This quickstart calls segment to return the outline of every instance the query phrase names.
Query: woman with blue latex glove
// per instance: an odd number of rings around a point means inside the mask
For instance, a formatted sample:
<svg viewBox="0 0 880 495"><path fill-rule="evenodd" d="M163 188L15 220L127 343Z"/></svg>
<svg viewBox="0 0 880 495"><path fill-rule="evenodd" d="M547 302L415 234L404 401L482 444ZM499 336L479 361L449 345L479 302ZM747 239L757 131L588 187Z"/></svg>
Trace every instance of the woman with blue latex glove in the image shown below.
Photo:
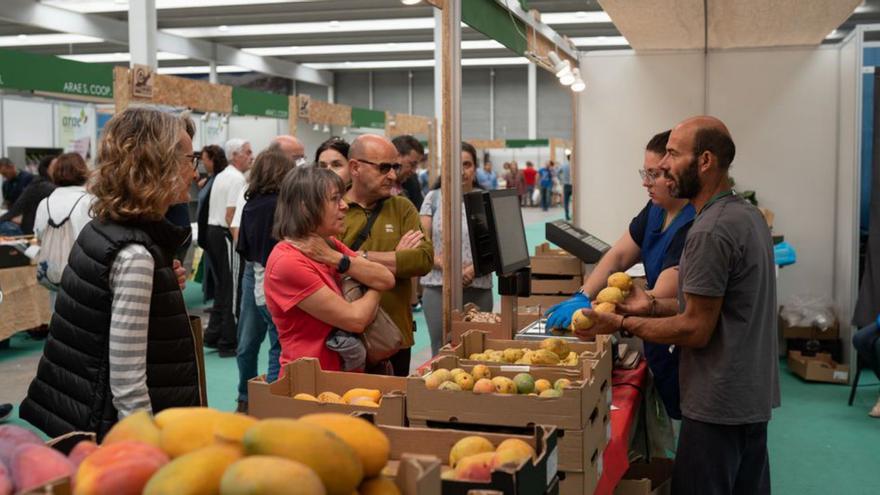
<svg viewBox="0 0 880 495"><path fill-rule="evenodd" d="M693 207L685 200L673 197L659 164L666 152L666 144L671 131L666 131L653 137L646 147L643 168L638 170L650 199L643 209L631 222L628 230L609 250L586 278L581 291L568 300L549 308L547 312L547 324L549 328L569 328L573 311L590 307L590 300L602 289L606 287L608 277L613 273L626 270L639 261L645 266L647 294L658 299L676 297L678 286L678 265L686 236L695 215ZM654 381L670 417L680 419L678 375L678 349L667 346L644 342L644 349L646 358L654 376Z"/></svg>

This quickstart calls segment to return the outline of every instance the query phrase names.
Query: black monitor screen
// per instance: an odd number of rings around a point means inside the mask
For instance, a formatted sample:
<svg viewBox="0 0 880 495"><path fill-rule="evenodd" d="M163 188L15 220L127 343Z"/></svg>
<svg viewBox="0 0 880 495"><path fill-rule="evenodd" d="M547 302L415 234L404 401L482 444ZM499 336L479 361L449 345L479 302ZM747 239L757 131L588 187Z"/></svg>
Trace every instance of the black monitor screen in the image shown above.
<svg viewBox="0 0 880 495"><path fill-rule="evenodd" d="M515 189L490 191L490 200L492 213L496 231L499 261L496 269L499 274L510 274L529 265L530 261L519 199Z"/></svg>

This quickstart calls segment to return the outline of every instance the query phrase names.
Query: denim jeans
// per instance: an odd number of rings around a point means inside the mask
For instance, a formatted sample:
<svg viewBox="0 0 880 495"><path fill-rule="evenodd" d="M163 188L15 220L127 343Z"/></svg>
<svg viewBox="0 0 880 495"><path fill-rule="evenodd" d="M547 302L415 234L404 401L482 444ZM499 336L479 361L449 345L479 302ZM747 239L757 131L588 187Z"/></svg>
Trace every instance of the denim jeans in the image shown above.
<svg viewBox="0 0 880 495"><path fill-rule="evenodd" d="M5 221L0 224L0 235L7 236L18 236L23 234L20 225L10 221Z"/></svg>
<svg viewBox="0 0 880 495"><path fill-rule="evenodd" d="M254 295L255 279L253 263L249 262L245 266L242 284L242 298L237 331L238 341L238 346L236 358L239 372L238 401L248 401L247 382L258 375L259 350L268 332L270 345L267 379L270 383L276 380L279 372L280 346L276 329L265 305L257 307Z"/></svg>
<svg viewBox="0 0 880 495"><path fill-rule="evenodd" d="M552 187L540 187L541 195L541 206L543 211L547 211L551 205L552 193Z"/></svg>
<svg viewBox="0 0 880 495"><path fill-rule="evenodd" d="M563 202L565 218L566 220L570 220L570 214L569 210L572 193L572 184L565 184L563 187Z"/></svg>
<svg viewBox="0 0 880 495"><path fill-rule="evenodd" d="M853 336L853 346L857 351L858 355L875 373L880 379L880 330L877 323L873 323L859 330Z"/></svg>

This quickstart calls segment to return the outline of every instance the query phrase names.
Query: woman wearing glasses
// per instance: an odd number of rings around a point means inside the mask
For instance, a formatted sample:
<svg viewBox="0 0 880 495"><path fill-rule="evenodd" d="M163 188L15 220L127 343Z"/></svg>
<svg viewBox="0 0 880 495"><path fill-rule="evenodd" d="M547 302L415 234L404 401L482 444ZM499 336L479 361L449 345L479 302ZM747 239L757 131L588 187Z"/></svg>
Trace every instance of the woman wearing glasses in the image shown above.
<svg viewBox="0 0 880 495"><path fill-rule="evenodd" d="M98 147L97 168L88 189L96 197L91 209L96 217L83 228L71 251L50 325L50 333L35 377L20 410L20 416L52 437L74 431L96 432L99 441L119 419L141 410L155 413L170 407L199 406L201 393L194 338L181 291L184 275L172 255L189 236L189 230L177 227L163 218L169 207L186 199L193 176L192 136L195 128L190 120L149 108L129 108L110 119Z"/></svg>
<svg viewBox="0 0 880 495"><path fill-rule="evenodd" d="M427 233L434 246L434 265L432 271L421 278L423 289L422 300L431 343L432 356L437 354L442 344L442 306L443 262L442 249L443 244L441 207L442 201L439 177L432 189L425 198L420 212L420 216L423 230ZM462 260L463 304L474 303L483 311L492 311L493 304L492 283L492 274L475 278L468 228L464 210L462 206L462 233L461 237ZM462 194L480 188L475 176L478 165L477 152L471 144L463 142L461 148L462 177L461 182Z"/></svg>
<svg viewBox="0 0 880 495"><path fill-rule="evenodd" d="M629 228L603 257L595 268L587 277L581 290L570 299L549 309L547 324L550 328L564 328L569 327L573 311L590 306L590 301L606 284L608 276L614 272L626 270L640 260L644 265L647 281L646 290L656 298L676 297L678 285L678 265L686 236L695 215L694 208L686 200L673 197L670 191L670 184L664 177L659 165L664 155L670 130L652 137L646 148L643 168L639 172L650 199L643 209L631 222ZM655 384L669 416L675 419L680 419L678 372L678 362L679 352L677 348L645 342L644 347L646 358L654 376Z"/></svg>

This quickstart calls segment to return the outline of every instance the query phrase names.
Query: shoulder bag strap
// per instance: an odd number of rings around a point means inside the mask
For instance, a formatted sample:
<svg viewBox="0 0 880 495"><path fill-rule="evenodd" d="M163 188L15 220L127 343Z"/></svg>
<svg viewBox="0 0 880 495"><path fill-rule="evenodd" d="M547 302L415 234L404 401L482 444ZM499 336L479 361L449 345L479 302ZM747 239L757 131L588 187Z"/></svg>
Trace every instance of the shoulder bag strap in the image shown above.
<svg viewBox="0 0 880 495"><path fill-rule="evenodd" d="M384 200L380 200L373 209L367 219L367 221L363 229L358 234L355 240L349 248L356 252L367 239L372 228L383 206Z"/></svg>

